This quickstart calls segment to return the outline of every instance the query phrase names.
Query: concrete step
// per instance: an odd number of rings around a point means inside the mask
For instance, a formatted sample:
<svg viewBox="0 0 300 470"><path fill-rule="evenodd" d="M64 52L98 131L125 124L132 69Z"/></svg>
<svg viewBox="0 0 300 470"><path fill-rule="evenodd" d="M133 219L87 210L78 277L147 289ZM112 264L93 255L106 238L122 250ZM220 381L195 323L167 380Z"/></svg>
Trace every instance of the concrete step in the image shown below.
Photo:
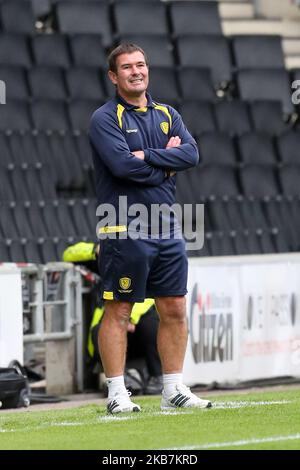
<svg viewBox="0 0 300 470"><path fill-rule="evenodd" d="M283 21L278 19L268 20L256 19L252 20L240 19L233 20L226 20L222 21L223 33L226 35L249 34L276 34L288 37L299 37L300 33L300 22L296 21Z"/></svg>
<svg viewBox="0 0 300 470"><path fill-rule="evenodd" d="M240 18L249 19L254 18L255 13L253 4L251 2L245 3L247 2L237 2L231 3L223 2L219 4L219 10L221 18L226 19Z"/></svg>
<svg viewBox="0 0 300 470"><path fill-rule="evenodd" d="M287 69L300 69L300 55L296 56L286 56L285 59L285 64Z"/></svg>
<svg viewBox="0 0 300 470"><path fill-rule="evenodd" d="M272 18L276 17L279 18L300 19L300 9L290 0L256 0L256 10L257 14L266 18Z"/></svg>
<svg viewBox="0 0 300 470"><path fill-rule="evenodd" d="M291 55L300 55L300 37L298 38L284 38L282 42L284 54L288 56Z"/></svg>

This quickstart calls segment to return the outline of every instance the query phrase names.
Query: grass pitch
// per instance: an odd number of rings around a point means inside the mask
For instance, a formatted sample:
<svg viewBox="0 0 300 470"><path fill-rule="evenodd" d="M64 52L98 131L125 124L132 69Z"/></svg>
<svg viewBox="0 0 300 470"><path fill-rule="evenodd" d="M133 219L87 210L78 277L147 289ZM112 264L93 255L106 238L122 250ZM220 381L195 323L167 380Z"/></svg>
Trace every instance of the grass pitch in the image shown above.
<svg viewBox="0 0 300 470"><path fill-rule="evenodd" d="M142 405L142 412L115 416L107 415L104 406L91 405L64 410L34 411L31 407L24 413L0 413L0 449L102 449L119 450L180 449L185 450L208 449L300 449L300 390L290 390L282 392L265 392L242 394L234 393L230 395L211 397L214 407L207 410L177 410L163 413L159 408L160 398L135 398L136 403Z"/></svg>

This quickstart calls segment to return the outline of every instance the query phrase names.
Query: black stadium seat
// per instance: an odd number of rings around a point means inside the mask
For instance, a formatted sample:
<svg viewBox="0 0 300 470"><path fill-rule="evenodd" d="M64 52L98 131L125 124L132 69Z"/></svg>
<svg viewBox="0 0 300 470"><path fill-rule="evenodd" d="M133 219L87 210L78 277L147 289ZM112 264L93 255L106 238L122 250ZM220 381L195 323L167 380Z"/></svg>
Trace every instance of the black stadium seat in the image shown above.
<svg viewBox="0 0 300 470"><path fill-rule="evenodd" d="M0 7L1 16L1 20L2 26L4 31L15 33L22 33L29 34L35 32L35 19L30 0L2 0Z"/></svg>
<svg viewBox="0 0 300 470"><path fill-rule="evenodd" d="M117 33L122 36L133 30L135 34L168 35L168 30L165 6L163 3L158 3L143 1L143 2L131 0L125 2L122 0L117 0L114 6L114 10Z"/></svg>
<svg viewBox="0 0 300 470"><path fill-rule="evenodd" d="M25 71L24 67L16 66L8 66L0 65L0 77L6 84L6 101L13 100L28 100L29 94Z"/></svg>
<svg viewBox="0 0 300 470"><path fill-rule="evenodd" d="M279 36L265 35L264 36L258 35L243 35L241 36L237 36L232 38L233 49L236 63L236 66L240 69L248 69L255 68L253 69L274 68L284 68L284 56L282 48L281 37Z"/></svg>
<svg viewBox="0 0 300 470"><path fill-rule="evenodd" d="M77 66L100 67L106 67L106 59L105 50L102 41L102 36L99 34L69 34L69 42L73 64Z"/></svg>
<svg viewBox="0 0 300 470"><path fill-rule="evenodd" d="M58 67L67 68L70 66L71 60L66 37L61 34L41 34L33 37L31 41L32 49L33 53L34 61L36 65L47 66L54 66Z"/></svg>
<svg viewBox="0 0 300 470"><path fill-rule="evenodd" d="M274 145L272 139L264 134L258 133L249 133L244 135L239 138L239 149L241 160L244 164L267 165L276 165L277 161L276 156Z"/></svg>
<svg viewBox="0 0 300 470"><path fill-rule="evenodd" d="M32 127L32 121L30 116L28 104L23 101L10 100L9 102L4 105L0 105L0 131L29 131Z"/></svg>
<svg viewBox="0 0 300 470"><path fill-rule="evenodd" d="M28 79L30 87L30 92L32 97L36 99L46 99L63 100L67 98L67 93L64 79L64 75L62 69L58 67L41 66L37 66L28 71Z"/></svg>
<svg viewBox="0 0 300 470"><path fill-rule="evenodd" d="M32 62L28 41L26 36L22 34L2 33L2 35L0 31L0 64L7 65L16 65L28 68L31 66Z"/></svg>
<svg viewBox="0 0 300 470"><path fill-rule="evenodd" d="M91 116L96 109L100 107L104 103L100 100L75 100L70 103L69 108L69 113L71 124L72 129L84 131L88 129Z"/></svg>
<svg viewBox="0 0 300 470"><path fill-rule="evenodd" d="M131 34L127 33L122 35L120 39L123 42L130 42L139 45L145 52L149 61L150 67L155 66L163 66L170 67L174 65L174 61L172 47L171 43L167 35L153 35Z"/></svg>
<svg viewBox="0 0 300 470"><path fill-rule="evenodd" d="M180 67L178 74L180 89L183 99L191 100L195 100L216 101L217 97L214 87L210 69L201 68L193 67Z"/></svg>
<svg viewBox="0 0 300 470"><path fill-rule="evenodd" d="M221 22L218 10L218 6L217 2L205 1L196 2L194 1L184 1L176 2L170 4L170 11L173 33L177 36L184 35L188 32L190 34L222 34Z"/></svg>
<svg viewBox="0 0 300 470"><path fill-rule="evenodd" d="M71 99L82 99L101 100L105 101L105 91L104 91L101 79L100 70L99 68L91 67L75 67L66 71L66 78L68 93Z"/></svg>
<svg viewBox="0 0 300 470"><path fill-rule="evenodd" d="M212 104L208 102L202 101L185 101L180 108L183 119L187 127L192 134L197 137L202 133L207 132L212 132L216 130L216 121L215 117L214 108Z"/></svg>
<svg viewBox="0 0 300 470"><path fill-rule="evenodd" d="M32 103L31 108L32 116L34 124L35 129L40 130L46 131L53 130L66 130L70 128L70 124L68 118L66 107L65 103L63 101L53 100L44 100L38 100Z"/></svg>
<svg viewBox="0 0 300 470"><path fill-rule="evenodd" d="M178 38L178 43L179 61L182 66L192 66L208 68L211 70L213 81L216 86L222 86L232 80L232 71L229 46L226 38L222 36L205 35L207 36L185 36Z"/></svg>
<svg viewBox="0 0 300 470"><path fill-rule="evenodd" d="M237 135L238 136L251 131L251 124L248 107L246 103L242 101L235 100L231 101L225 101L215 104L215 111L217 126L219 130L233 136Z"/></svg>
<svg viewBox="0 0 300 470"><path fill-rule="evenodd" d="M257 131L266 133L273 136L279 135L285 132L289 129L289 125L284 121L284 115L281 102L279 101L254 101L249 104L251 118L253 123L254 129Z"/></svg>
<svg viewBox="0 0 300 470"><path fill-rule="evenodd" d="M103 43L106 47L112 44L112 39L110 25L108 4L96 1L94 2L89 2L87 7L83 2L77 1L73 2L61 2L57 4L56 9L58 28L60 32L69 34L76 33L93 33L102 35Z"/></svg>
<svg viewBox="0 0 300 470"><path fill-rule="evenodd" d="M288 114L293 114L294 109L291 98L291 90L288 72L284 69L268 69L264 70L260 69L250 69L248 70L242 70L237 73L237 79L240 95L242 99L247 101L262 100L269 100L273 101L280 100L282 104L283 111Z"/></svg>
<svg viewBox="0 0 300 470"><path fill-rule="evenodd" d="M180 98L178 87L177 85L176 74L174 69L170 67L151 67L151 79L149 85L149 91L154 101L156 101L172 105L172 104L176 105Z"/></svg>

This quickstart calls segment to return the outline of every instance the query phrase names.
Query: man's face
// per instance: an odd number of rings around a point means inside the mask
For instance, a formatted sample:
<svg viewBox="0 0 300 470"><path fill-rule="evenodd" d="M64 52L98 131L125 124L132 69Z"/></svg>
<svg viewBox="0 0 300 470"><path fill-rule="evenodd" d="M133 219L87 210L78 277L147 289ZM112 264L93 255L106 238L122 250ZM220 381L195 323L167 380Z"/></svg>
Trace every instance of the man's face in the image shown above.
<svg viewBox="0 0 300 470"><path fill-rule="evenodd" d="M140 97L147 89L149 81L149 71L145 61L144 55L141 52L137 51L132 53L125 53L118 56L116 61L117 69L116 73L109 71L109 77L114 85L116 85L118 91L121 96L130 97Z"/></svg>

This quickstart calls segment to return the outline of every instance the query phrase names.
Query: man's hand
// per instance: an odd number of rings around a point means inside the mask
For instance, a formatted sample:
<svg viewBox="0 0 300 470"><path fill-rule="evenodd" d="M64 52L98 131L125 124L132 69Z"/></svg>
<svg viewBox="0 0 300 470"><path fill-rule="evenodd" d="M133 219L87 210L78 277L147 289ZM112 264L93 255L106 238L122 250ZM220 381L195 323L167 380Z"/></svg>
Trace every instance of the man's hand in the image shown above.
<svg viewBox="0 0 300 470"><path fill-rule="evenodd" d="M175 137L171 137L167 144L166 149L177 147L181 145L181 140L179 136L173 136Z"/></svg>
<svg viewBox="0 0 300 470"><path fill-rule="evenodd" d="M132 333L134 333L136 328L136 327L133 323L132 324L129 320L127 328L127 332Z"/></svg>
<svg viewBox="0 0 300 470"><path fill-rule="evenodd" d="M144 151L143 151L139 150L141 151L135 151L131 153L133 154L138 158L142 160L144 160L145 154L144 156Z"/></svg>

